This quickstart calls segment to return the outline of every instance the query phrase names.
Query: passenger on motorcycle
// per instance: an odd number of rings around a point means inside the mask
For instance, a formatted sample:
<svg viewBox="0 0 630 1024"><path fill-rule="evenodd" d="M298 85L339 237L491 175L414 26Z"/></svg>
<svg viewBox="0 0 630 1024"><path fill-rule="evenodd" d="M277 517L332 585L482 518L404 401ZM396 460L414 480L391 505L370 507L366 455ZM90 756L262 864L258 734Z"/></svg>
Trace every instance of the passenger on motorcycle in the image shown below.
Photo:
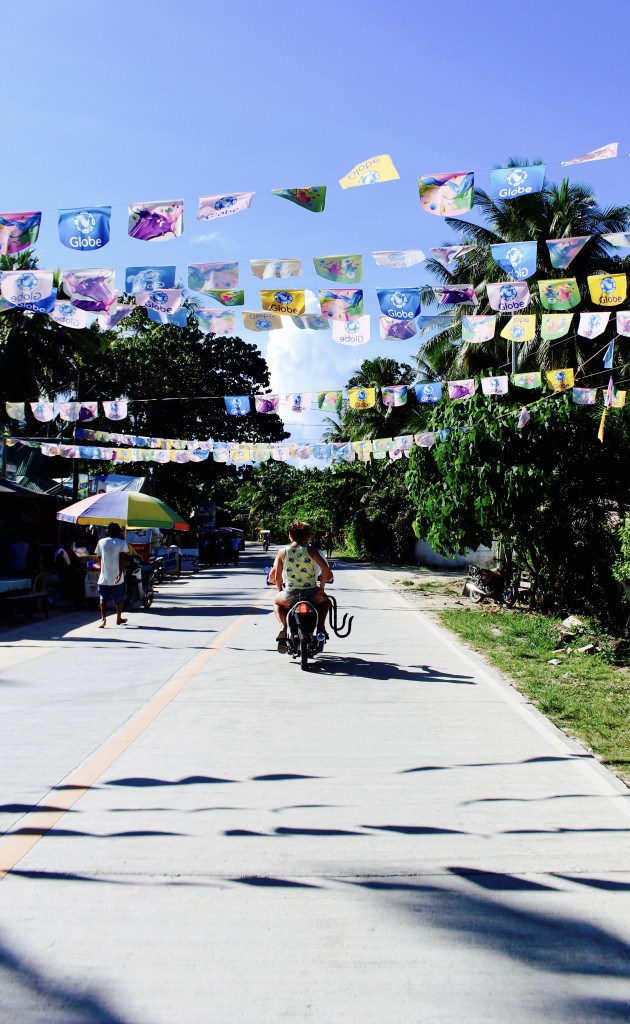
<svg viewBox="0 0 630 1024"><path fill-rule="evenodd" d="M274 605L274 610L282 628L277 637L278 651L283 654L286 650L287 628L286 623L288 610L294 602L298 593L302 593L309 597L317 606L319 619L318 624L318 633L325 633L325 622L331 604L324 593L325 583L333 581L333 575L325 559L317 549L310 544L311 530L307 523L297 520L289 527L290 544L279 549L273 566L269 574L269 582L276 585L278 592ZM322 570L318 583L318 566Z"/></svg>

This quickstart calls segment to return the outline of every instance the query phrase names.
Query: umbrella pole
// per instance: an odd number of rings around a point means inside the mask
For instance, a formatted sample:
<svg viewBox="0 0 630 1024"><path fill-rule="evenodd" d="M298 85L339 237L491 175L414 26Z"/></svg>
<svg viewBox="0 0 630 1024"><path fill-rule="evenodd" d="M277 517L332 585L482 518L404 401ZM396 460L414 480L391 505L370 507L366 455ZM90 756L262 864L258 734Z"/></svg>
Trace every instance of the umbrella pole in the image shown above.
<svg viewBox="0 0 630 1024"><path fill-rule="evenodd" d="M72 461L72 501L75 502L78 500L79 481L79 460L75 458ZM76 426L73 431L73 445L76 445Z"/></svg>

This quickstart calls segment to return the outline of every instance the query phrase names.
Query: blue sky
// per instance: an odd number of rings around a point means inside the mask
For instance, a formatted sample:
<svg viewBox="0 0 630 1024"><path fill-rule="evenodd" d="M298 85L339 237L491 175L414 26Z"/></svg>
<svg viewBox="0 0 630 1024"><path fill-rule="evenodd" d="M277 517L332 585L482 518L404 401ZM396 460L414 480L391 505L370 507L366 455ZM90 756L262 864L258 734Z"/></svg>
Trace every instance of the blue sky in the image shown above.
<svg viewBox="0 0 630 1024"><path fill-rule="evenodd" d="M372 314L372 342L351 351L333 343L329 332L308 333L291 328L267 336L241 331L244 340L259 342L272 370L272 386L281 393L342 387L363 358L385 355L409 361L417 349L412 343L379 341L375 288L424 284L423 264L402 272L376 267L368 253L379 249L428 248L455 240L443 221L419 210L417 175L474 169L477 184L487 186L488 170L515 155L546 160L550 179L561 177L560 161L617 140L621 158L565 169L573 179L591 182L603 203L630 202L630 133L623 133L626 80L621 52L630 20L627 0L564 4L538 0L516 5L497 2L431 4L411 0L322 2L305 6L278 0L267 6L248 0L234 0L224 8L207 0L87 3L83 0L30 0L26 25L18 16L3 23L3 123L2 210L44 209L38 249L43 267L94 266L94 257L65 249L57 239L56 208L112 204L112 241L102 252L100 265L116 267L120 282L125 265L176 263L182 278L187 263L238 259L248 309L260 309L257 294L262 283L249 274L249 259L303 257L304 275L290 283L315 291L326 284L315 275L310 256L363 252L366 311ZM127 202L178 198L187 200L184 235L175 241L151 244L127 238ZM357 163L377 153L390 153L402 178L397 182L343 191L336 182ZM251 210L212 224L196 221L196 199L200 194L256 190ZM270 189L327 184L327 210L315 215L270 194ZM296 437L318 438L319 418L314 412L299 422L285 417Z"/></svg>

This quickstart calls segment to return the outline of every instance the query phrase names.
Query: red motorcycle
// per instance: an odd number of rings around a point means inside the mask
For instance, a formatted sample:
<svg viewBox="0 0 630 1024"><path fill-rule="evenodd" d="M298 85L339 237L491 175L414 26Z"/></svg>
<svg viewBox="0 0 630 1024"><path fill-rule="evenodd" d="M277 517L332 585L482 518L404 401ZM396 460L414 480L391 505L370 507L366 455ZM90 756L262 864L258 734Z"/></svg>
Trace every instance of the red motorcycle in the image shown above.
<svg viewBox="0 0 630 1024"><path fill-rule="evenodd" d="M463 594L468 596L473 603L479 603L486 599L492 599L506 607L513 607L519 595L518 581L515 577L514 566L507 564L495 570L481 568L469 564L467 579L464 586Z"/></svg>

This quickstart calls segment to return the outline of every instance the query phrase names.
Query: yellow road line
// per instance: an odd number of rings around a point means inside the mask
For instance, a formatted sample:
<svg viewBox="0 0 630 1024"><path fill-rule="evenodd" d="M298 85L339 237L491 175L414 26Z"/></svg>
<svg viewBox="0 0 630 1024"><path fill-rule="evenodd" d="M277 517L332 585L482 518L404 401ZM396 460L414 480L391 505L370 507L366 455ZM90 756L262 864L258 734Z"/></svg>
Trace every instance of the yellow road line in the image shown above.
<svg viewBox="0 0 630 1024"><path fill-rule="evenodd" d="M64 784L64 789L50 791L42 802L54 797L56 810L35 810L20 822L20 829L28 829L29 834L13 834L0 843L0 882L35 845L90 788L139 737L157 717L220 650L249 617L250 612L267 601L268 593L264 593L247 612L240 616L179 672L152 698Z"/></svg>

